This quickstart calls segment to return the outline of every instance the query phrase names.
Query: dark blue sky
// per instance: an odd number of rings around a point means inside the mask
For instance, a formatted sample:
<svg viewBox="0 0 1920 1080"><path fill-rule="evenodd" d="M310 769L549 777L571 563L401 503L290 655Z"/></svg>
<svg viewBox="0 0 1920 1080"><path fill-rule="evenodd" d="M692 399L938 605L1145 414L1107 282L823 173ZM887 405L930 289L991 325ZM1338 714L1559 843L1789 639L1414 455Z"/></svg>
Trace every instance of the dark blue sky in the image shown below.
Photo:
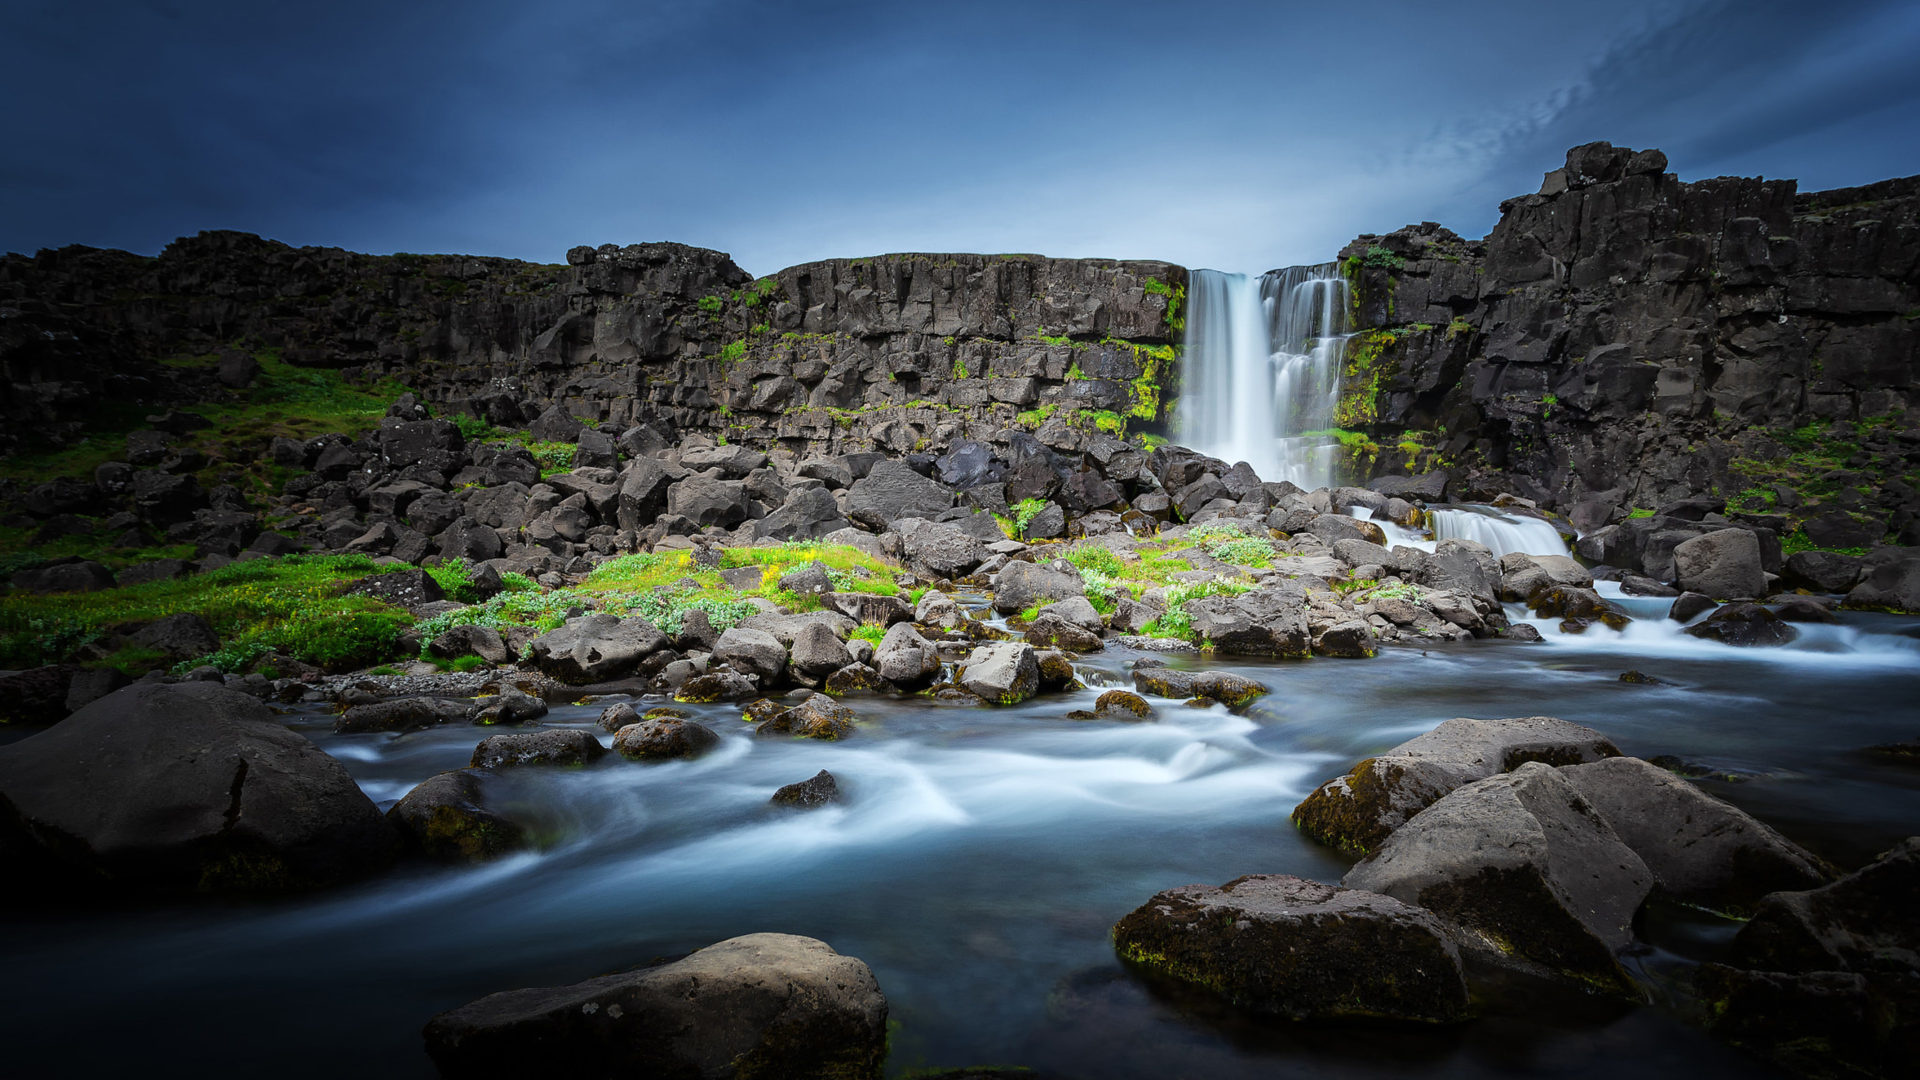
<svg viewBox="0 0 1920 1080"><path fill-rule="evenodd" d="M1031 251L1064 256L1144 257L1244 271L1328 258L1353 235L1431 219L1478 237L1494 223L1499 198L1530 191L1572 144L1596 139L1665 149L1679 174L1795 176L1806 191L1920 172L1920 6L1909 0L1616 0L1603 4L1371 0L1366 3L779 3L762 0L552 3L123 3L11 0L0 52L0 249L21 251L76 242L152 253L176 236L216 227L366 251L456 251L558 261L572 244L672 240L726 250L754 274L811 259L902 251Z"/></svg>

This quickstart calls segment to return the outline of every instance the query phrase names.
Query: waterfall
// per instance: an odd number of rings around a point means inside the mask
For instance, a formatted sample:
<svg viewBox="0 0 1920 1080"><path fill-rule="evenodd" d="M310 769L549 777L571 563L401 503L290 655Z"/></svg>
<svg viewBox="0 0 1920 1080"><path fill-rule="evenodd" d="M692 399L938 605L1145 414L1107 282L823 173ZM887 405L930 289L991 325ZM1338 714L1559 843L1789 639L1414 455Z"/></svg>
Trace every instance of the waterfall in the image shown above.
<svg viewBox="0 0 1920 1080"><path fill-rule="evenodd" d="M1496 557L1514 552L1536 555L1571 555L1569 550L1557 528L1548 522L1534 517L1507 514L1488 506L1468 504L1455 508L1436 508L1430 511L1435 541L1452 538L1473 540L1487 546Z"/></svg>
<svg viewBox="0 0 1920 1080"><path fill-rule="evenodd" d="M1287 480L1309 490L1331 485L1337 440L1328 434L1339 392L1340 364L1347 335L1348 289L1335 263L1273 271L1258 277L1204 270L1191 273L1183 386L1175 420L1179 442L1229 462L1245 461L1265 480Z"/></svg>

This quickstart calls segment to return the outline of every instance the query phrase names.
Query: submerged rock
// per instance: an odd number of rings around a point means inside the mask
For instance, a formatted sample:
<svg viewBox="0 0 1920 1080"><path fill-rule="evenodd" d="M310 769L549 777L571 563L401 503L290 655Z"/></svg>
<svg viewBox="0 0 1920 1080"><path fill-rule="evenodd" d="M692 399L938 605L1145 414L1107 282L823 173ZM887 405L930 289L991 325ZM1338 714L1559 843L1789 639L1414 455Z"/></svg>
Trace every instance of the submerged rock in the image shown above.
<svg viewBox="0 0 1920 1080"><path fill-rule="evenodd" d="M399 845L377 810L340 763L277 721L265 705L251 696L210 683L142 683L102 697L44 732L0 749L0 833L10 833L48 861L111 885L207 891L290 891L320 887L364 876L392 864Z"/></svg>
<svg viewBox="0 0 1920 1080"><path fill-rule="evenodd" d="M1494 719L1455 718L1376 757L1363 760L1345 775L1322 784L1295 808L1291 818L1301 831L1321 843L1363 854L1374 849L1400 825L1456 788L1534 760L1560 765L1584 763L1618 755L1618 749L1593 729L1549 717Z"/></svg>
<svg viewBox="0 0 1920 1080"><path fill-rule="evenodd" d="M1693 636L1739 647L1772 647L1786 645L1799 637L1799 632L1766 608L1756 603L1736 603L1722 606L1701 622L1687 627L1684 632Z"/></svg>
<svg viewBox="0 0 1920 1080"><path fill-rule="evenodd" d="M776 791L769 801L774 805L794 807L804 809L816 808L834 802L844 801L836 780L829 771L821 770L813 778L783 786Z"/></svg>
<svg viewBox="0 0 1920 1080"><path fill-rule="evenodd" d="M1249 875L1216 887L1191 885L1161 892L1114 925L1113 938L1120 956L1150 972L1205 987L1244 1008L1301 1020L1363 1017L1442 1022L1466 1018L1468 998L1460 957L1443 924L1432 914L1388 896L1280 875Z"/></svg>
<svg viewBox="0 0 1920 1080"><path fill-rule="evenodd" d="M444 1077L567 1076L648 1076L697 1078L794 1077L878 1078L885 1054L887 1005L868 966L813 939L781 934L751 934L706 947L679 961L564 986L515 990L494 994L432 1018L423 1031L428 1053Z"/></svg>
<svg viewBox="0 0 1920 1080"><path fill-rule="evenodd" d="M1510 773L1488 777L1447 794L1397 830L1341 880L1344 886L1383 893L1429 910L1468 930L1496 954L1521 956L1563 973L1618 989L1629 984L1615 954L1631 942L1633 917L1655 883L1654 874L1553 766L1530 761Z"/></svg>

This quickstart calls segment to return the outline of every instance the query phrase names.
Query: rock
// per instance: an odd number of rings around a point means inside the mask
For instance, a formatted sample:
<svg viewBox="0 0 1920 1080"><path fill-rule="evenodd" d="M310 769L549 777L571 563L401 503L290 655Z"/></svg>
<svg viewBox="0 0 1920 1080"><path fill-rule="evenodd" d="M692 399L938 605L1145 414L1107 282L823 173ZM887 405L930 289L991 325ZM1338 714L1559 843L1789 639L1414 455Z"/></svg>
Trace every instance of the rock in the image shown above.
<svg viewBox="0 0 1920 1080"><path fill-rule="evenodd" d="M1055 615L1050 606L1043 609L1027 626L1022 637L1028 644L1045 648L1055 648L1077 653L1098 651L1105 647L1098 635Z"/></svg>
<svg viewBox="0 0 1920 1080"><path fill-rule="evenodd" d="M792 614L777 614L769 613L753 616L738 624L738 628L762 632L771 636L784 647L790 648L810 626L823 625L837 638L844 639L856 628L853 620L835 611L821 610Z"/></svg>
<svg viewBox="0 0 1920 1080"><path fill-rule="evenodd" d="M1343 658L1372 658L1376 653L1372 628L1364 620L1350 619L1328 628L1315 638L1313 644L1314 655Z"/></svg>
<svg viewBox="0 0 1920 1080"><path fill-rule="evenodd" d="M1785 889L1810 889L1824 884L1832 878L1819 859L1738 809L1712 797L1667 770L1637 758L1619 757L1561 768L1560 774L1650 868L1660 889L1685 902L1740 914L1750 912L1763 895Z"/></svg>
<svg viewBox="0 0 1920 1080"><path fill-rule="evenodd" d="M695 676L682 683L674 694L674 700L689 703L712 703L722 701L743 700L754 696L759 692L752 681L745 676L731 671L723 671Z"/></svg>
<svg viewBox="0 0 1920 1080"><path fill-rule="evenodd" d="M756 728L756 735L789 735L829 741L834 741L850 737L856 730L854 726L855 717L851 710L838 704L827 694L815 694L794 707L780 711Z"/></svg>
<svg viewBox="0 0 1920 1080"><path fill-rule="evenodd" d="M980 540L949 524L939 522L916 521L895 523L903 539L903 549L907 562L917 572L936 578L959 578L971 573L987 556Z"/></svg>
<svg viewBox="0 0 1920 1080"><path fill-rule="evenodd" d="M822 678L847 665L851 659L846 645L825 623L816 622L807 624L795 637L789 661L793 669L811 678Z"/></svg>
<svg viewBox="0 0 1920 1080"><path fill-rule="evenodd" d="M1084 585L1078 573L1070 573L1023 561L1014 561L1006 564L994 578L994 609L1004 614L1021 612L1043 600L1058 601L1085 594Z"/></svg>
<svg viewBox="0 0 1920 1080"><path fill-rule="evenodd" d="M1827 593L1845 593L1857 584L1866 567L1866 561L1860 558L1827 551L1808 550L1793 553L1785 558L1783 578L1788 584Z"/></svg>
<svg viewBox="0 0 1920 1080"><path fill-rule="evenodd" d="M758 1077L878 1077L885 1054L887 1005L868 966L813 939L780 934L751 934L706 947L681 960L559 987L500 992L434 1017L424 1030L428 1053L443 1077L566 1076L684 1077L693 1080Z"/></svg>
<svg viewBox="0 0 1920 1080"><path fill-rule="evenodd" d="M1788 644L1799 636L1799 632L1761 605L1753 603L1733 603L1720 607L1704 620L1685 628L1685 633L1704 639L1742 647L1770 647Z"/></svg>
<svg viewBox="0 0 1920 1080"><path fill-rule="evenodd" d="M573 766L589 764L605 755L605 748L588 732L577 729L551 729L537 732L490 736L478 744L470 760L470 767L496 769L527 765L556 765Z"/></svg>
<svg viewBox="0 0 1920 1080"><path fill-rule="evenodd" d="M1902 557L1875 565L1862 581L1847 594L1844 606L1851 609L1880 610L1909 613L1920 613L1920 553L1908 553Z"/></svg>
<svg viewBox="0 0 1920 1080"><path fill-rule="evenodd" d="M14 724L43 725L56 723L75 710L65 707L72 684L82 670L76 664L57 664L14 672L0 672L0 723Z"/></svg>
<svg viewBox="0 0 1920 1080"><path fill-rule="evenodd" d="M425 696L408 697L353 706L345 711L334 723L335 733L403 732L428 728L451 722L466 722L474 711L470 702Z"/></svg>
<svg viewBox="0 0 1920 1080"><path fill-rule="evenodd" d="M605 707L596 721L598 727L611 734L626 726L640 722L642 716L630 703L620 702Z"/></svg>
<svg viewBox="0 0 1920 1080"><path fill-rule="evenodd" d="M831 492L823 488L810 487L792 490L781 505L766 517L754 523L755 536L780 540L822 539L849 527L850 521L841 514L838 504Z"/></svg>
<svg viewBox="0 0 1920 1080"><path fill-rule="evenodd" d="M446 599L445 593L436 580L424 570L408 569L374 575L352 585L346 590L348 594L366 595L400 607L412 608Z"/></svg>
<svg viewBox="0 0 1920 1080"><path fill-rule="evenodd" d="M112 668L89 668L74 673L68 684L62 716L72 713L101 698L130 684L132 680L119 670ZM0 680L0 695L6 695L10 689L5 680Z"/></svg>
<svg viewBox="0 0 1920 1080"><path fill-rule="evenodd" d="M857 592L833 592L821 596L821 603L826 609L839 613L859 625L873 625L888 627L896 623L918 620L925 622L933 620L917 615L904 597ZM922 598L923 605L930 599L942 596L931 592Z"/></svg>
<svg viewBox="0 0 1920 1080"><path fill-rule="evenodd" d="M1555 765L1574 765L1618 756L1619 750L1595 730L1550 717L1494 719L1454 718L1430 731L1359 763L1345 775L1322 784L1294 809L1291 820L1308 836L1324 844L1364 854L1380 845L1395 829L1446 794L1464 785L1535 760Z"/></svg>
<svg viewBox="0 0 1920 1080"><path fill-rule="evenodd" d="M1238 595L1206 597L1187 601L1183 605L1195 634L1223 654L1265 657L1307 657L1312 650L1306 615L1306 599L1298 584L1287 582Z"/></svg>
<svg viewBox="0 0 1920 1080"><path fill-rule="evenodd" d="M169 661L176 662L196 659L219 650L221 641L203 617L194 613L176 613L151 622L128 636L133 645L161 652Z"/></svg>
<svg viewBox="0 0 1920 1080"><path fill-rule="evenodd" d="M850 663L828 675L823 684L825 692L836 697L859 693L875 693L888 689L876 670L862 663Z"/></svg>
<svg viewBox="0 0 1920 1080"><path fill-rule="evenodd" d="M451 628L428 643L428 651L435 656L450 659L473 655L495 665L511 663L515 656L495 629L477 624L461 624Z"/></svg>
<svg viewBox="0 0 1920 1080"><path fill-rule="evenodd" d="M716 526L730 529L751 517L749 496L744 482L715 479L708 475L696 474L674 483L668 489L668 513L685 517L702 527Z"/></svg>
<svg viewBox="0 0 1920 1080"><path fill-rule="evenodd" d="M784 674L788 659L788 650L772 633L743 625L733 627L721 634L713 653L713 661L755 678L761 687L770 687L779 682Z"/></svg>
<svg viewBox="0 0 1920 1080"><path fill-rule="evenodd" d="M528 646L531 660L543 672L563 682L580 685L629 677L646 657L668 647L668 640L651 622L637 616L624 619L598 611L569 620L559 628L533 640Z"/></svg>
<svg viewBox="0 0 1920 1080"><path fill-rule="evenodd" d="M1143 694L1164 698L1183 699L1194 696L1192 691L1194 674L1188 671L1162 667L1137 667L1132 674L1136 689Z"/></svg>
<svg viewBox="0 0 1920 1080"><path fill-rule="evenodd" d="M387 818L407 840L411 848L427 858L444 862L482 862L526 848L530 840L524 827L486 806L486 793L492 774L468 769L440 773L419 784L388 811Z"/></svg>
<svg viewBox="0 0 1920 1080"><path fill-rule="evenodd" d="M1713 610L1718 606L1711 598L1699 593L1687 592L1677 597L1669 608L1668 619L1683 623L1689 622L1699 615Z"/></svg>
<svg viewBox="0 0 1920 1080"><path fill-rule="evenodd" d="M1230 707L1241 706L1271 691L1268 687L1254 680L1229 672L1213 670L1196 674L1189 685L1189 693L1193 696L1219 702Z"/></svg>
<svg viewBox="0 0 1920 1080"><path fill-rule="evenodd" d="M1040 673L1040 683L1042 691L1055 692L1082 689L1083 685L1078 679L1071 659L1068 655L1056 650L1037 650L1036 657Z"/></svg>
<svg viewBox="0 0 1920 1080"><path fill-rule="evenodd" d="M317 888L364 876L390 865L398 851L395 838L343 766L279 722L259 699L213 684L140 682L95 701L43 732L0 749L0 831L11 833L81 874L119 886L223 892L272 892Z"/></svg>
<svg viewBox="0 0 1920 1080"><path fill-rule="evenodd" d="M1791 596L1771 608L1777 617L1786 622L1793 623L1806 623L1833 624L1839 621L1831 608L1824 603L1811 597L1803 596Z"/></svg>
<svg viewBox="0 0 1920 1080"><path fill-rule="evenodd" d="M1490 607L1498 603L1498 587L1501 581L1500 565L1487 547L1475 541L1460 539L1441 540L1432 555L1425 561L1416 577L1417 583L1432 589L1449 591L1475 600Z"/></svg>
<svg viewBox="0 0 1920 1080"><path fill-rule="evenodd" d="M808 780L785 785L778 789L769 801L773 805L807 809L812 809L836 802L844 802L844 797L830 771L822 770Z"/></svg>
<svg viewBox="0 0 1920 1080"><path fill-rule="evenodd" d="M958 685L991 703L999 705L1013 705L1032 698L1038 692L1040 676L1036 652L1031 645L1021 642L993 642L975 648L956 679Z"/></svg>
<svg viewBox="0 0 1920 1080"><path fill-rule="evenodd" d="M720 744L720 736L707 726L691 720L662 717L644 720L621 727L614 735L613 749L627 758L635 760L665 760L698 757Z"/></svg>
<svg viewBox="0 0 1920 1080"><path fill-rule="evenodd" d="M1600 622L1616 630L1624 629L1632 620L1619 606L1603 598L1594 590L1569 586L1551 585L1534 591L1531 598L1531 605L1534 612L1541 617L1580 621L1585 623Z"/></svg>
<svg viewBox="0 0 1920 1080"><path fill-rule="evenodd" d="M76 593L97 591L116 587L115 575L102 564L87 560L77 560L15 573L10 580L13 586L21 592L41 594Z"/></svg>
<svg viewBox="0 0 1920 1080"><path fill-rule="evenodd" d="M1479 936L1495 953L1518 955L1564 973L1622 990L1630 985L1615 956L1632 941L1632 919L1654 884L1654 875L1553 766L1533 760L1506 774L1487 777L1451 792L1410 819L1342 879L1343 886L1382 893L1425 908Z"/></svg>
<svg viewBox="0 0 1920 1080"><path fill-rule="evenodd" d="M1838 971L1860 973L1913 970L1920 959L1920 917L1911 900L1920 893L1920 837L1909 837L1865 867L1817 889L1773 893L1760 902L1751 920L1735 935L1727 961L1740 967L1785 972Z"/></svg>
<svg viewBox="0 0 1920 1080"><path fill-rule="evenodd" d="M1470 1007L1460 957L1445 928L1433 915L1388 896L1327 885L1285 875L1249 875L1216 887L1190 885L1161 892L1114 925L1113 940L1120 957L1150 972L1203 986L1245 1009L1301 1020L1368 1018L1449 1022L1466 1018Z"/></svg>
<svg viewBox="0 0 1920 1080"><path fill-rule="evenodd" d="M778 588L797 595L820 595L833 591L834 585L825 568L816 562L810 562L797 567L782 575L778 582Z"/></svg>
<svg viewBox="0 0 1920 1080"><path fill-rule="evenodd" d="M953 505L953 490L916 472L902 461L889 459L876 463L867 475L854 482L847 491L846 513L853 521L876 531L886 530L895 522L908 517L934 518Z"/></svg>
<svg viewBox="0 0 1920 1080"><path fill-rule="evenodd" d="M674 478L660 462L650 457L635 457L620 475L620 484L616 498L615 524L622 530L639 530L652 524L667 510L667 492Z"/></svg>
<svg viewBox="0 0 1920 1080"><path fill-rule="evenodd" d="M1700 593L1719 600L1759 598L1767 589L1758 536L1747 529L1724 529L1691 538L1672 549L1678 585L1685 591Z"/></svg>
<svg viewBox="0 0 1920 1080"><path fill-rule="evenodd" d="M873 665L882 679L904 688L916 688L925 685L941 672L941 663L936 646L924 638L908 622L891 626L875 649Z"/></svg>
<svg viewBox="0 0 1920 1080"><path fill-rule="evenodd" d="M1094 711L1096 716L1103 719L1132 721L1153 718L1153 711L1147 701L1139 695L1125 690L1114 689L1103 692L1096 701Z"/></svg>
<svg viewBox="0 0 1920 1080"><path fill-rule="evenodd" d="M1450 478L1448 473L1442 470L1410 477L1394 475L1376 477L1366 483L1366 487L1385 496L1402 498L1410 502L1415 501L1437 503L1445 501L1446 489Z"/></svg>
<svg viewBox="0 0 1920 1080"><path fill-rule="evenodd" d="M472 718L474 723L481 725L513 725L530 723L547 715L550 709L544 698L528 694L512 686L504 686L490 699L478 700Z"/></svg>

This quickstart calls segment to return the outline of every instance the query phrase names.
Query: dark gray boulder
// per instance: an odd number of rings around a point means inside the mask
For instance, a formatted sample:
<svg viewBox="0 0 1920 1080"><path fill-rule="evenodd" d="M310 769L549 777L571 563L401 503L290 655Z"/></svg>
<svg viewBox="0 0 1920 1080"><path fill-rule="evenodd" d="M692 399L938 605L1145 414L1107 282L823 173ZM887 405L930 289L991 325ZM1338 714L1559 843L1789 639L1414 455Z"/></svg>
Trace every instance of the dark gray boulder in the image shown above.
<svg viewBox="0 0 1920 1080"><path fill-rule="evenodd" d="M941 663L936 646L920 635L911 623L899 623L889 628L874 652L873 665L882 679L904 688L916 688L925 685L941 672Z"/></svg>
<svg viewBox="0 0 1920 1080"><path fill-rule="evenodd" d="M832 493L824 487L813 486L793 489L775 510L755 523L755 533L757 537L780 540L797 540L820 539L851 525L848 518L843 515Z"/></svg>
<svg viewBox="0 0 1920 1080"><path fill-rule="evenodd" d="M474 704L464 700L446 699L422 695L356 705L346 709L334 723L335 733L400 732L424 729L447 723L467 722L474 712Z"/></svg>
<svg viewBox="0 0 1920 1080"><path fill-rule="evenodd" d="M374 873L393 862L397 840L343 766L276 720L263 702L209 682L178 683L139 683L97 700L45 732L0 749L0 828L86 878L121 886L208 891L289 891L325 886Z"/></svg>
<svg viewBox="0 0 1920 1080"><path fill-rule="evenodd" d="M354 584L347 589L347 593L368 596L402 607L412 608L446 599L444 591L435 579L424 570L408 569L374 575Z"/></svg>
<svg viewBox="0 0 1920 1080"><path fill-rule="evenodd" d="M541 1075L674 1077L689 1080L826 1077L878 1080L886 1048L887 1005L868 966L813 939L780 934L751 934L706 947L680 960L566 986L503 991L434 1017L423 1030L429 1056L447 1080Z"/></svg>
<svg viewBox="0 0 1920 1080"><path fill-rule="evenodd" d="M720 635L712 655L714 662L724 664L736 671L756 678L761 687L770 687L784 676L788 659L788 649L776 636L768 631L742 625L730 628Z"/></svg>
<svg viewBox="0 0 1920 1080"><path fill-rule="evenodd" d="M854 713L826 694L815 694L793 707L776 712L756 728L756 736L782 735L832 741L848 738L856 731Z"/></svg>
<svg viewBox="0 0 1920 1080"><path fill-rule="evenodd" d="M529 645L530 659L543 672L563 682L576 685L607 681L632 675L646 657L669 646L667 639L651 622L637 616L624 619L605 613L590 613L570 620L557 629L533 640Z"/></svg>
<svg viewBox="0 0 1920 1080"><path fill-rule="evenodd" d="M1879 610L1920 614L1920 553L1910 549L1899 557L1882 562L1872 568L1863 580L1848 593L1844 606L1854 609Z"/></svg>
<svg viewBox="0 0 1920 1080"><path fill-rule="evenodd" d="M1307 835L1322 843L1363 854L1372 850L1409 819L1450 792L1464 785L1536 760L1554 765L1572 765L1619 756L1619 750L1597 731L1549 716L1499 719L1453 718L1426 733L1355 765L1348 773L1322 784L1294 809L1291 820Z"/></svg>
<svg viewBox="0 0 1920 1080"><path fill-rule="evenodd" d="M827 770L822 770L807 780L785 785L778 789L769 800L772 805L806 809L812 809L845 800L835 778Z"/></svg>
<svg viewBox="0 0 1920 1080"><path fill-rule="evenodd" d="M686 517L701 527L714 526L730 529L750 518L750 500L744 482L723 480L704 475L694 475L673 484L668 489L668 513Z"/></svg>
<svg viewBox="0 0 1920 1080"><path fill-rule="evenodd" d="M491 736L478 744L470 760L470 767L496 769L528 765L556 765L571 766L589 764L603 756L607 751L592 734L584 730L556 728L542 731Z"/></svg>
<svg viewBox="0 0 1920 1080"><path fill-rule="evenodd" d="M1766 577L1762 562L1759 538L1747 529L1723 529L1696 536L1677 545L1673 550L1675 572L1681 589L1706 595L1718 600L1758 598L1766 591Z"/></svg>
<svg viewBox="0 0 1920 1080"><path fill-rule="evenodd" d="M1790 643L1799 636L1799 632L1765 607L1755 603L1732 603L1720 607L1704 620L1685 628L1685 634L1738 647L1775 647Z"/></svg>
<svg viewBox="0 0 1920 1080"><path fill-rule="evenodd" d="M1654 874L1554 767L1537 761L1456 789L1405 823L1341 880L1348 887L1383 893L1424 908L1466 929L1498 954L1521 957L1583 980L1624 990L1629 983L1616 954L1632 941L1632 920L1654 884Z"/></svg>
<svg viewBox="0 0 1920 1080"><path fill-rule="evenodd" d="M1561 768L1560 774L1646 864L1662 891L1683 901L1738 914L1750 912L1763 896L1781 890L1818 888L1833 877L1822 861L1746 813L1705 793L1689 781L1636 757L1618 757Z"/></svg>
<svg viewBox="0 0 1920 1080"><path fill-rule="evenodd" d="M496 694L475 700L472 716L473 723L483 725L513 725L530 723L547 715L550 709L544 698L527 693L513 686L503 686Z"/></svg>
<svg viewBox="0 0 1920 1080"><path fill-rule="evenodd" d="M699 757L719 744L720 736L705 725L687 719L661 717L639 721L620 728L614 735L613 750L632 760L667 760Z"/></svg>
<svg viewBox="0 0 1920 1080"><path fill-rule="evenodd" d="M169 660L176 662L195 659L217 651L221 645L219 638L204 618L196 613L178 613L155 620L129 635L130 644L160 652Z"/></svg>
<svg viewBox="0 0 1920 1080"><path fill-rule="evenodd" d="M450 659L473 655L493 664L511 663L515 656L495 629L480 624L461 624L451 628L428 643L428 651L438 657Z"/></svg>
<svg viewBox="0 0 1920 1080"><path fill-rule="evenodd" d="M915 471L904 462L890 459L877 462L865 476L854 482L847 492L846 515L859 524L876 531L883 531L896 521L909 517L934 518L953 505L953 490Z"/></svg>
<svg viewBox="0 0 1920 1080"><path fill-rule="evenodd" d="M910 519L894 524L903 539L903 549L908 564L918 573L937 578L959 578L973 571L985 558L986 552L978 539L953 525L917 519Z"/></svg>
<svg viewBox="0 0 1920 1080"><path fill-rule="evenodd" d="M995 576L993 608L1002 613L1014 613L1022 611L1042 600L1059 600L1085 595L1084 583L1079 575L1024 561L1008 562Z"/></svg>
<svg viewBox="0 0 1920 1080"><path fill-rule="evenodd" d="M1191 885L1160 892L1113 927L1114 944L1122 959L1155 974L1203 986L1244 1008L1300 1020L1371 1018L1448 1022L1464 1019L1470 1010L1460 954L1436 916L1387 895L1327 885L1287 875L1250 875L1216 887Z"/></svg>
<svg viewBox="0 0 1920 1080"><path fill-rule="evenodd" d="M467 863L491 860L526 848L531 841L525 826L488 806L488 791L496 781L490 772L465 769L436 774L414 788L388 811L387 817L415 854L438 862Z"/></svg>

